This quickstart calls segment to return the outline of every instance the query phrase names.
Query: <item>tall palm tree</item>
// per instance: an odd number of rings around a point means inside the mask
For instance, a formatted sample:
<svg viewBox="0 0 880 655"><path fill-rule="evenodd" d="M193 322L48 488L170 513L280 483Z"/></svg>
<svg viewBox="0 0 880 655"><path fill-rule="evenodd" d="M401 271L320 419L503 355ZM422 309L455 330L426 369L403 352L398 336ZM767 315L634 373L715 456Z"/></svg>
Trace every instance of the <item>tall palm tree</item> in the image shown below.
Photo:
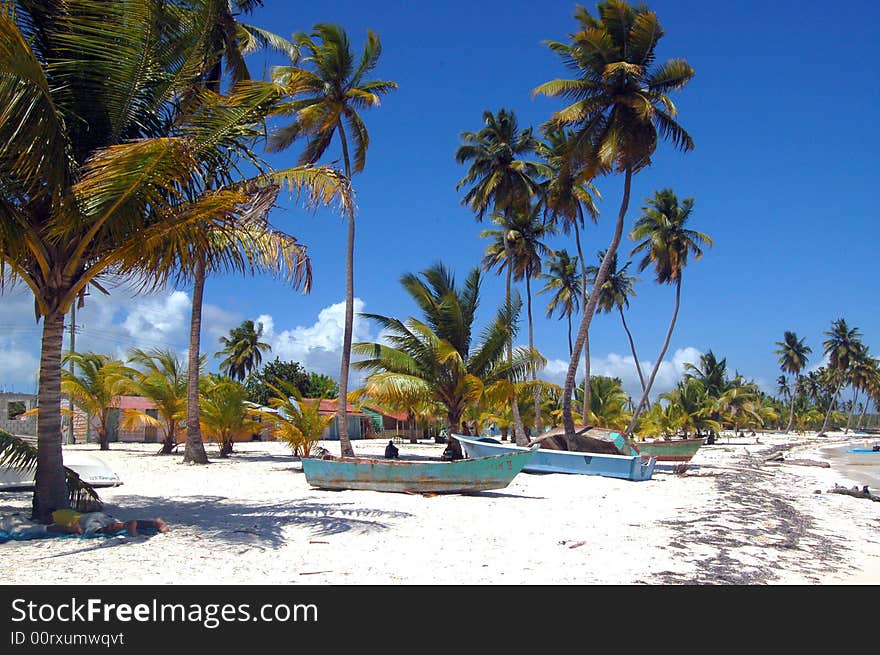
<svg viewBox="0 0 880 655"><path fill-rule="evenodd" d="M691 253L696 260L702 257L704 245L712 246L712 241L708 235L687 228L694 202L694 198L686 198L680 203L671 189L662 189L649 198L630 235L633 240L639 242L630 254L645 251L645 255L639 264L639 270L643 271L653 264L656 281L661 284L675 284L675 306L663 346L653 368L640 402L636 406L627 431L631 433L643 405L646 401L670 342L680 305L682 274Z"/></svg>
<svg viewBox="0 0 880 655"><path fill-rule="evenodd" d="M119 399L130 391L132 378L135 374L134 370L128 367L121 361L115 360L104 354L70 352L63 357L62 363L74 362L79 372L74 374L67 370L62 371L61 391L74 401L72 402L88 415L89 419L97 419L100 450L109 450L110 411L117 406Z"/></svg>
<svg viewBox="0 0 880 655"><path fill-rule="evenodd" d="M629 296L635 296L634 285L638 278L627 273L627 269L632 262L628 262L621 268L617 269L617 254L615 253L610 261L606 279L600 290L596 310L600 313L609 313L616 308L619 314L630 345L641 387L644 394L646 385L631 333L625 320L624 309L629 307ZM599 267L592 266L587 269L588 278L594 281L599 271ZM600 266L605 257L605 251L599 251L598 256Z"/></svg>
<svg viewBox="0 0 880 655"><path fill-rule="evenodd" d="M857 396L860 391L866 391L871 381L871 378L876 369L876 361L869 354L867 346L862 344L860 351L854 360L850 368L849 375L849 383L853 390L853 396L850 405L850 410L846 426L844 432L847 433L851 427L856 405Z"/></svg>
<svg viewBox="0 0 880 655"><path fill-rule="evenodd" d="M262 358L262 353L271 350L270 344L260 341L263 331L263 324L255 325L254 321L249 319L244 321L238 326L230 330L229 337L221 336L219 340L223 348L213 356L217 357L225 356L220 365L221 372L238 381L243 381L250 373L259 368Z"/></svg>
<svg viewBox="0 0 880 655"><path fill-rule="evenodd" d="M685 59L675 59L654 67L656 46L664 34L656 15L645 6L631 7L623 0L608 0L598 4L596 18L581 6L574 13L580 29L571 36L571 43L548 42L548 46L561 57L565 65L579 74L577 79L556 79L540 85L532 93L563 97L573 100L572 104L554 114L550 123L556 127L573 126L584 168L582 179L589 179L598 174L612 171L624 175L623 195L613 236L583 314L575 343L575 352L579 354L585 342L601 288L607 276L611 256L617 251L629 202L632 176L648 166L660 138L670 140L676 148L685 151L693 150L693 139L676 120L677 110L667 93L683 88L695 73ZM566 375L562 406L567 441L574 438L574 424L571 412L571 398L578 363L573 357Z"/></svg>
<svg viewBox="0 0 880 655"><path fill-rule="evenodd" d="M534 197L541 193L539 178L549 171L544 164L523 158L534 152L539 143L530 128L520 130L514 112L502 108L495 114L488 110L483 112L484 127L478 132L464 132L461 136L463 143L457 150L455 157L459 164L471 162L466 175L457 183L457 189L470 186L461 201L475 213L478 222L482 221L488 210L501 217L503 228L509 228L516 213L526 211ZM518 444L523 445L527 442L517 403L512 401L511 407L514 419L514 438ZM508 267L506 282L506 303L512 306L511 285L512 268ZM507 348L509 367L513 367L512 331L511 340ZM511 245L508 238L505 242L508 260L512 258L509 250Z"/></svg>
<svg viewBox="0 0 880 655"><path fill-rule="evenodd" d="M542 240L555 229L540 222L537 211L524 211L513 214L513 221L499 230L485 230L480 233L480 237L492 238L492 242L487 246L482 262L484 270L497 269L499 274L506 269L510 269L513 281L526 280L527 314L529 336L529 349L534 351L534 341L531 284L531 279L541 274L542 258L552 252ZM543 427L541 418L539 389L535 386L533 390L534 417L537 434L541 432ZM532 368L532 381L537 381L537 368Z"/></svg>
<svg viewBox="0 0 880 655"><path fill-rule="evenodd" d="M548 125L544 130L546 140L538 143L536 150L546 162L549 169L546 180L542 184L541 204L552 223L559 226L565 235L573 230L581 274L580 305L581 309L587 306L589 286L586 262L581 245L580 230L584 229L587 215L595 224L600 214L594 200L602 198L589 178L592 173L582 160L573 130L555 129ZM585 378L590 378L590 350L588 334L583 343L585 371ZM586 385L587 394L583 412L583 420L586 424L589 404L590 386ZM570 359L577 359L573 352L570 346Z"/></svg>
<svg viewBox="0 0 880 655"><path fill-rule="evenodd" d="M844 319L838 319L832 322L830 330L822 332L829 338L822 342L824 354L828 359L828 369L833 375L836 380L836 387L831 397L819 435L824 435L827 429L830 416L839 392L846 380L851 367L858 361L862 351L861 332L857 327L850 328Z"/></svg>
<svg viewBox="0 0 880 655"><path fill-rule="evenodd" d="M794 410L800 373L805 367L808 360L806 356L812 352L811 348L804 344L804 338L799 338L793 331L785 331L783 341L774 343L780 348L773 352L779 356L780 367L783 372L791 374L794 379L791 396L791 406L789 419L786 429L786 433L791 432L794 425Z"/></svg>
<svg viewBox="0 0 880 655"><path fill-rule="evenodd" d="M377 34L369 29L363 53L356 66L348 36L342 26L318 23L311 34L297 33L293 39L304 56L292 66L275 67L272 71L273 79L287 88L290 95L302 98L289 101L287 112L295 116L295 121L270 136L269 151L284 150L302 135L309 139L300 160L300 164L314 164L325 154L335 135L339 138L345 175L350 181L353 174L363 171L369 142L369 135L358 110L379 106L381 97L397 88L397 83L390 81L364 79L377 67L381 53L381 43ZM338 421L341 451L343 456L354 456L354 451L348 435L347 398L353 322L355 217L353 203L347 205L346 282L345 319L339 385ZM353 140L354 156L353 162L349 150L348 138ZM297 64L307 64L313 70L308 70Z"/></svg>
<svg viewBox="0 0 880 655"><path fill-rule="evenodd" d="M375 314L363 315L377 322L387 334L387 343L357 343L352 350L365 358L354 364L359 368L370 372L362 390L371 398L394 406L433 403L444 407L450 432L461 432L462 416L468 407L479 402L485 392L509 398L515 386L509 381L520 382L527 375L541 355L519 348L515 350L512 371L505 357L505 349L521 306L519 302L512 305L505 303L476 340L472 334L478 304L481 280L479 269L471 269L461 290L456 286L454 277L441 263L422 271L421 276L406 274L400 280L422 311L423 320L410 317L404 321ZM460 445L454 438L449 441L456 457L461 457Z"/></svg>
<svg viewBox="0 0 880 655"><path fill-rule="evenodd" d="M547 273L542 273L538 276L545 281L545 285L538 291L538 296L549 292L553 294L547 306L546 314L549 319L558 312L561 318L566 318L568 327L568 333L569 356L573 354L572 335L572 315L577 311L580 304L581 290L581 280L577 268L578 256L571 257L567 251L563 249L550 253L550 258L546 263Z"/></svg>
<svg viewBox="0 0 880 655"><path fill-rule="evenodd" d="M122 0L113 3L75 0L63 3L16 3L14 12L0 12L0 104L5 109L0 128L0 253L4 268L33 292L37 319L43 321L39 393L38 454L33 517L47 522L53 510L69 506L61 452L60 409L60 360L64 316L87 284L101 291L101 278L111 274L137 279L147 285L164 283L163 274L181 263L169 254L170 243L185 244L188 259L213 247L207 235L213 228L226 230L252 212L258 192L240 187L207 192L204 183L218 163L244 151L256 124L278 97L278 89L254 84L225 99L207 92L184 97L204 60L203 35L213 17L207 11L175 12L168 5L144 0ZM263 184L276 181L265 175Z"/></svg>

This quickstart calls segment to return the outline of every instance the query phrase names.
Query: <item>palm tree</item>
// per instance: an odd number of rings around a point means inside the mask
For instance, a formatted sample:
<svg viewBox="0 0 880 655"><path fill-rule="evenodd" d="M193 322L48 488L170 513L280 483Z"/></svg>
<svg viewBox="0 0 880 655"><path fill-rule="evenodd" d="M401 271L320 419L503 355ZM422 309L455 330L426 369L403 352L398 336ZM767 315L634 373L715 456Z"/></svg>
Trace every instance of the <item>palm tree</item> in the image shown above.
<svg viewBox="0 0 880 655"><path fill-rule="evenodd" d="M486 230L481 232L479 236L493 239L486 249L482 262L484 270L497 269L499 274L506 269L510 269L513 281L526 280L527 314L529 334L529 349L534 350L531 279L541 274L542 257L552 253L542 240L545 236L552 233L553 227L541 224L535 211L513 213L513 221L499 230ZM540 409L539 388L533 388L533 396L535 425L538 435L542 430L542 421ZM533 382L537 380L537 369L533 367L532 374Z"/></svg>
<svg viewBox="0 0 880 655"><path fill-rule="evenodd" d="M481 281L479 269L471 269L461 290L456 286L454 276L441 264L435 264L421 273L421 277L411 274L403 275L401 282L423 312L424 319L409 318L405 321L374 314L363 315L377 322L385 330L387 343L357 343L352 350L365 358L354 365L369 372L362 391L372 399L394 406L409 406L423 403L438 404L444 408L450 433L460 432L463 427L461 418L468 407L479 402L486 392L509 399L516 392L514 382L522 381L541 356L518 347L514 354L512 371L504 356L521 304L504 304L476 341L472 335ZM456 457L461 457L460 445L454 438L449 440Z"/></svg>
<svg viewBox="0 0 880 655"><path fill-rule="evenodd" d="M571 257L567 251L563 249L550 253L550 258L546 263L548 272L539 275L545 282L544 287L538 291L538 295L552 292L553 294L547 306L546 316L550 319L557 311L561 318L567 318L568 332L569 356L573 354L571 321L571 317L578 309L580 303L581 285L577 268L578 257Z"/></svg>
<svg viewBox="0 0 880 655"><path fill-rule="evenodd" d="M828 359L828 369L836 380L836 387L831 397L822 427L817 436L822 436L826 432L831 413L840 390L847 378L851 367L858 361L862 351L861 333L858 328L850 328L844 319L833 320L830 331L822 332L829 338L822 342L824 354Z"/></svg>
<svg viewBox="0 0 880 655"><path fill-rule="evenodd" d="M74 404L87 414L90 419L96 418L98 422L98 433L101 450L109 450L109 434L111 410L115 408L120 398L130 391L132 377L137 373L119 360L115 360L104 354L70 352L63 357L62 363L74 362L80 372L76 375L67 370L62 371L61 391L73 400Z"/></svg>
<svg viewBox="0 0 880 655"><path fill-rule="evenodd" d="M269 406L275 411L271 413L264 411L258 412L263 421L272 425L272 432L276 439L284 442L291 448L294 456L309 457L313 447L322 437L324 432L334 420L334 415L320 415L320 397L304 401L301 393L294 384L280 380L277 385L267 384L273 393L269 400Z"/></svg>
<svg viewBox="0 0 880 655"><path fill-rule="evenodd" d="M621 318L622 324L628 338L643 394L646 387L639 360L635 350L633 338L625 320L624 307L629 308L629 297L636 295L634 291L634 283L638 281L637 277L631 276L626 272L631 262L627 262L622 268L617 269L617 254L615 253L610 261L606 279L600 290L596 310L600 313L609 313L616 308ZM587 269L588 279L595 281L600 267L592 266ZM599 251L598 256L600 266L605 257L605 251Z"/></svg>
<svg viewBox="0 0 880 655"><path fill-rule="evenodd" d="M564 97L575 101L552 116L551 125L558 127L572 125L581 158L585 165L581 178L590 180L594 175L613 171L624 175L624 190L615 230L583 313L575 344L575 352L579 353L585 342L600 290L606 279L611 257L617 251L629 202L632 176L648 166L660 138L670 140L676 148L685 151L693 150L693 139L675 120L677 111L667 93L683 88L695 73L685 59L675 59L653 68L656 46L664 34L656 15L645 6L631 7L623 0L607 0L598 4L595 18L583 7L577 7L575 14L580 30L571 35L571 43L548 42L548 46L561 57L567 67L579 73L578 80L556 79L540 85L532 93ZM563 418L567 440L573 440L574 425L571 413L571 398L578 361L573 358L567 371L563 397Z"/></svg>
<svg viewBox="0 0 880 655"><path fill-rule="evenodd" d="M633 240L640 241L630 254L647 251L639 265L639 270L643 271L653 264L657 283L663 284L675 284L676 289L674 310L664 343L642 396L641 401L637 404L627 432L631 432L650 391L670 342L679 309L683 270L691 253L696 260L702 257L704 245L712 246L712 241L706 234L688 229L686 226L690 218L694 202L693 198L686 198L680 204L671 189L664 189L654 194L647 202L630 235Z"/></svg>
<svg viewBox="0 0 880 655"><path fill-rule="evenodd" d="M618 378L597 375L589 378L591 388L588 421L601 427L616 429L622 429L626 426L629 417L626 408L628 396L622 387L622 381ZM577 389L582 395L583 389Z"/></svg>
<svg viewBox="0 0 880 655"><path fill-rule="evenodd" d="M226 355L220 365L220 370L233 379L243 381L250 373L259 368L262 358L261 353L271 350L270 344L259 341L263 331L262 323L257 327L253 321L248 319L244 321L238 326L230 330L229 337L220 336L220 342L224 348L213 356L217 357Z"/></svg>
<svg viewBox="0 0 880 655"><path fill-rule="evenodd" d="M526 211L532 199L540 194L541 188L537 179L549 171L542 163L522 159L537 149L539 143L530 128L520 130L514 112L501 108L497 115L487 110L483 112L484 127L478 132L464 132L461 136L463 143L456 151L455 160L461 164L471 162L466 175L458 182L456 189L470 186L461 201L474 212L478 223L482 221L488 210L500 216L502 228L509 228L515 214ZM514 420L514 439L521 445L527 441L517 405L513 401L511 406ZM512 267L508 267L506 283L506 303L512 306L511 285ZM508 366L513 369L513 348L512 341L507 346ZM508 259L512 259L509 240L504 243Z"/></svg>
<svg viewBox="0 0 880 655"><path fill-rule="evenodd" d="M233 450L233 443L260 430L262 426L251 417L253 413L247 402L247 392L240 383L225 377L210 375L202 380L202 396L200 400L200 430L218 444L220 457L225 459Z"/></svg>
<svg viewBox="0 0 880 655"><path fill-rule="evenodd" d="M337 25L317 24L311 34L297 33L293 39L305 56L297 61L311 66L314 70L307 70L297 65L276 67L272 72L273 79L286 87L291 96L306 96L288 103L287 112L296 116L293 122L270 136L269 151L286 149L299 137L306 136L308 141L300 160L300 164L312 164L318 161L328 149L335 134L339 138L346 177L351 180L352 174L363 171L370 137L357 110L378 106L382 97L398 87L394 81L366 80L365 76L376 68L382 50L379 36L369 29L363 54L356 66L349 39L344 29ZM353 456L354 452L348 435L347 414L347 398L353 321L355 216L353 204L349 203L346 254L346 299L344 331L340 373L338 410L340 443L342 455ZM354 161L350 158L348 138L353 139Z"/></svg>
<svg viewBox="0 0 880 655"><path fill-rule="evenodd" d="M6 109L0 125L0 257L6 270L33 291L37 315L43 322L39 405L44 409L38 424L38 457L33 516L47 522L53 510L69 505L62 465L60 422L60 359L64 316L87 285L102 291L101 279L112 274L139 281L146 287L164 284L174 272L207 252L220 256L210 234L228 231L245 219L255 226L264 222L266 192L255 189L278 183L280 174L266 174L255 180L255 186L206 190L205 184L221 163L239 155L254 160L247 146L259 132L256 126L281 96L276 87L252 82L225 98L206 92L191 94L191 79L200 74L205 52L203 34L214 17L203 7L185 14L169 13L166 4L132 0L111 3L77 0L64 3L19 3L13 16L0 14L0 75L0 105ZM245 250L222 254L245 268L254 266ZM333 179L329 185L344 190L340 179ZM288 178L297 185L306 186L302 179Z"/></svg>
<svg viewBox="0 0 880 655"><path fill-rule="evenodd" d="M185 363L180 361L171 350L157 348L146 350L135 348L130 351L129 362L141 368L134 375L130 386L129 393L147 398L155 405L159 420L157 425L162 431L162 454L171 454L176 443L181 424L186 418L187 369ZM155 421L144 413L138 413L144 422L150 424Z"/></svg>
<svg viewBox="0 0 880 655"><path fill-rule="evenodd" d="M858 355L854 360L849 372L849 382L853 390L853 395L849 414L845 430L845 434L849 432L856 407L856 401L859 391L866 391L871 381L871 379L876 369L876 361L869 355L867 347L862 344Z"/></svg>
<svg viewBox="0 0 880 655"><path fill-rule="evenodd" d="M783 341L775 343L780 348L773 352L779 356L780 367L783 372L791 374L795 381L793 389L797 390L800 371L805 368L807 361L807 355L812 352L811 348L804 344L804 338L799 339L795 333L790 331L785 331ZM794 423L794 408L796 397L795 391L791 395L791 407L789 419L786 429L786 434L792 430Z"/></svg>
<svg viewBox="0 0 880 655"><path fill-rule="evenodd" d="M589 179L589 170L581 159L574 134L571 130L555 129L549 126L544 130L546 141L538 142L536 150L546 162L548 167L547 178L542 184L541 204L552 222L560 227L563 233L567 235L573 230L581 275L581 294L580 307L586 307L588 302L588 284L586 262L581 245L580 230L584 228L586 215L597 223L599 212L594 199L601 199L599 192ZM589 339L587 334L583 347L586 379L590 377L590 358ZM584 406L584 423L589 403L588 399ZM577 359L573 352L570 347L570 359ZM590 389L586 387L588 398Z"/></svg>

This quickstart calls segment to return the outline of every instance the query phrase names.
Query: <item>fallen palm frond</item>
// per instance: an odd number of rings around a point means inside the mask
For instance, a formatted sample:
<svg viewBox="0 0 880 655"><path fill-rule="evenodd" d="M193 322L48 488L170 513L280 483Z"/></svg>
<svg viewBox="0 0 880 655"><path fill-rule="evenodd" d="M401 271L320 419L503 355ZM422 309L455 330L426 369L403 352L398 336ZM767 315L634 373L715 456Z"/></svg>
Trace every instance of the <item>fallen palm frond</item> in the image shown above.
<svg viewBox="0 0 880 655"><path fill-rule="evenodd" d="M23 439L0 429L0 467L6 467L19 471L26 471L36 467L37 457L37 448ZM102 508L103 504L93 486L82 480L76 471L64 465L65 476L71 507L78 509L87 509L91 511Z"/></svg>

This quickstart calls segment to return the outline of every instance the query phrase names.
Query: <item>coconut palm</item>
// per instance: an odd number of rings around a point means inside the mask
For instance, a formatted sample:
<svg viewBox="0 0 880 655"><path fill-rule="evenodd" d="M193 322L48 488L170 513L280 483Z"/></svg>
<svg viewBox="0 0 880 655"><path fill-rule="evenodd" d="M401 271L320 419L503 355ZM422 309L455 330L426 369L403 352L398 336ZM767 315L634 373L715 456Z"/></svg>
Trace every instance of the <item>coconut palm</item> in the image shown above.
<svg viewBox="0 0 880 655"><path fill-rule="evenodd" d="M200 430L219 446L219 456L226 459L233 451L233 442L247 438L261 429L261 424L253 419L253 412L247 401L247 393L242 384L229 378L213 375L201 379L202 395L200 402Z"/></svg>
<svg viewBox="0 0 880 655"><path fill-rule="evenodd" d="M0 133L0 253L5 271L33 291L37 318L43 321L39 402L44 411L38 423L38 457L33 516L46 522L54 510L68 505L62 462L60 422L60 358L64 316L88 284L102 291L101 279L111 274L136 279L147 287L166 283L172 274L207 253L251 268L254 263L244 250L219 254L210 234L227 231L245 219L257 227L268 208L263 191L233 186L207 191L204 183L235 156L253 159L247 146L259 132L255 126L281 96L275 86L251 82L224 98L208 91L192 93L191 80L201 74L205 50L202 36L214 17L200 4L191 12L176 13L167 4L136 0L108 3L91 0L75 0L63 3L17 3L15 12L0 14L0 105L5 108ZM267 174L255 181L262 186L277 183L280 177Z"/></svg>
<svg viewBox="0 0 880 655"><path fill-rule="evenodd" d="M401 278L402 284L423 312L423 320L410 317L404 321L375 314L363 314L378 323L386 334L386 343L356 343L352 351L363 357L355 366L369 372L362 391L372 399L394 406L433 403L444 407L449 430L454 433L462 430L462 417L467 407L480 401L485 392L510 399L515 393L515 382L523 381L536 362L544 364L539 354L520 348L515 349L512 369L503 355L522 303L504 304L476 341L472 335L481 281L479 269L471 269L461 290L456 285L454 277L442 264L435 264L418 275L408 274ZM455 438L449 440L455 456L461 457L460 446Z"/></svg>
<svg viewBox="0 0 880 655"><path fill-rule="evenodd" d="M635 296L634 285L638 278L627 273L627 269L632 262L628 262L621 268L617 269L617 254L615 253L610 261L606 279L600 290L596 310L600 313L609 313L616 308L621 318L622 324L628 338L643 394L646 387L644 378L634 344L633 338L625 320L624 309L629 307L629 296ZM588 279L594 284L600 268L596 266L589 266L587 270ZM605 251L599 251L598 256L600 266L605 257Z"/></svg>
<svg viewBox="0 0 880 655"><path fill-rule="evenodd" d="M498 230L485 230L480 233L480 237L491 238L492 242L487 246L482 262L484 270L497 269L499 274L510 268L513 281L526 280L527 313L529 336L529 349L534 350L531 280L541 274L542 258L552 252L542 240L553 232L553 228L540 222L536 211L524 211L511 214L514 219ZM539 389L535 386L533 396L535 425L537 433L542 432L542 421L540 409ZM537 368L532 370L532 381L537 381Z"/></svg>
<svg viewBox="0 0 880 655"><path fill-rule="evenodd" d="M851 368L858 360L862 353L863 345L861 341L861 331L857 328L850 328L844 319L838 319L832 322L831 329L823 332L828 338L823 343L823 351L828 360L828 370L834 379L835 389L831 397L819 435L824 435L827 429L832 410L841 388L846 381Z"/></svg>
<svg viewBox="0 0 880 655"><path fill-rule="evenodd" d="M73 400L74 405L87 414L90 419L96 419L100 446L101 450L109 450L109 435L111 411L118 406L119 399L130 391L132 379L136 372L121 361L113 359L103 354L70 352L63 357L62 363L73 362L79 371L76 375L65 369L61 373L61 391Z"/></svg>
<svg viewBox="0 0 880 655"><path fill-rule="evenodd" d="M867 347L862 344L860 351L850 368L849 375L849 383L853 390L853 395L850 405L850 410L844 433L847 433L851 427L854 414L856 407L856 399L860 391L866 391L876 370L877 362L869 355Z"/></svg>
<svg viewBox="0 0 880 655"><path fill-rule="evenodd" d="M226 355L220 364L220 371L237 381L243 381L246 377L260 366L262 359L262 353L271 350L270 344L260 341L263 331L263 324L257 325L250 319L244 321L238 326L230 330L229 337L221 336L219 340L223 348L213 356L217 357Z"/></svg>
<svg viewBox="0 0 880 655"><path fill-rule="evenodd" d="M584 165L572 130L554 129L548 126L545 130L545 140L537 143L536 152L546 161L548 168L547 177L542 184L541 204L547 217L567 235L573 230L580 269L580 307L586 307L588 300L588 285L586 263L581 244L580 231L585 228L586 217L590 217L593 222L597 222L599 211L595 203L595 199L601 199L599 192L589 179L589 169ZM590 377L590 362L589 339L587 334L584 344L585 377ZM570 359L576 359L573 353L570 347ZM589 403L584 404L585 415Z"/></svg>
<svg viewBox="0 0 880 655"><path fill-rule="evenodd" d="M320 396L305 402L298 388L290 382L278 381L277 385L267 384L273 394L269 399L269 405L275 412L258 411L263 422L272 426L271 431L275 438L286 443L292 450L294 456L309 457L314 446L322 437L324 432L334 420L334 415L320 415Z"/></svg>
<svg viewBox="0 0 880 655"><path fill-rule="evenodd" d="M794 387L796 388L800 373L805 368L807 361L807 355L812 352L811 348L804 344L804 338L799 339L795 333L790 331L785 331L783 341L775 343L780 348L773 352L779 356L780 367L784 373L791 374L795 381ZM790 432L794 424L794 406L796 398L796 393L792 393L790 414L786 432Z"/></svg>
<svg viewBox="0 0 880 655"><path fill-rule="evenodd" d="M549 319L558 311L559 317L567 319L568 331L569 356L573 353L572 338L572 315L577 311L580 304L582 282L577 267L578 257L571 257L567 251L563 249L550 253L550 259L546 262L547 272L538 275L546 284L538 291L538 296L549 292L553 294L547 306L546 314Z"/></svg>
<svg viewBox="0 0 880 655"><path fill-rule="evenodd" d="M688 197L680 203L671 189L663 189L647 200L647 205L642 208L643 213L637 221L629 237L638 242L631 254L646 251L639 265L640 272L653 265L656 281L661 284L675 284L675 306L664 344L654 366L640 401L635 407L634 414L627 431L632 431L642 407L647 399L661 363L669 345L679 309L683 270L691 253L696 260L701 258L703 253L702 246L712 245L712 241L706 234L688 229L686 226L691 216L694 200Z"/></svg>
<svg viewBox="0 0 880 655"><path fill-rule="evenodd" d="M381 97L397 88L397 83L390 81L365 79L377 66L382 51L379 36L369 29L363 55L356 64L348 36L342 27L330 24L317 24L311 34L297 33L293 38L303 56L294 65L272 68L272 79L286 87L293 98L285 110L296 117L294 121L271 135L269 145L271 152L285 149L301 136L307 137L307 144L300 158L300 164L314 164L325 154L335 135L339 138L345 174L349 181L353 174L363 171L370 138L358 110L379 106ZM338 421L341 451L344 456L353 456L354 452L348 435L347 414L347 399L353 319L355 214L353 204L347 204L348 223L346 253L346 283L345 316L339 385ZM353 161L349 151L349 137L353 146ZM309 66L311 70L303 69L302 64Z"/></svg>
<svg viewBox="0 0 880 655"><path fill-rule="evenodd" d="M492 212L504 229L511 226L514 214L526 211L532 200L542 192L539 179L550 170L543 164L524 158L534 152L539 143L531 128L519 129L514 112L501 108L497 115L487 110L483 112L484 127L478 132L464 132L461 136L463 143L456 151L455 160L461 164L471 162L466 175L458 182L456 189L469 187L461 201L475 213L477 221L481 222L487 212ZM513 403L511 407L514 420L514 437L519 445L527 442L518 407ZM514 304L511 292L512 267L508 267L506 282L506 304ZM508 367L513 367L513 341L507 345ZM509 249L510 243L505 241L505 248ZM506 258L513 259L509 251Z"/></svg>
<svg viewBox="0 0 880 655"><path fill-rule="evenodd" d="M655 13L645 6L631 7L623 0L607 0L598 4L596 18L583 7L577 7L575 14L580 29L571 36L571 43L547 42L548 46L562 58L564 64L580 76L576 79L556 79L540 85L532 93L564 97L574 102L553 114L550 124L557 127L571 126L574 131L578 150L585 167L581 178L590 180L595 174L614 172L624 175L623 195L613 236L596 277L596 282L583 312L574 350L579 353L585 342L600 290L606 279L611 257L617 251L629 202L632 176L648 166L660 138L671 141L676 148L685 151L693 150L692 138L676 120L677 111L668 94L685 86L695 73L684 59L674 59L655 67L655 50L664 33ZM571 397L578 362L573 358L567 371L563 397L563 419L568 440L573 439L574 425L571 413Z"/></svg>
<svg viewBox="0 0 880 655"><path fill-rule="evenodd" d="M182 423L186 418L187 374L187 367L171 350L155 348L148 350L133 348L129 354L129 362L139 368L132 377L129 393L147 398L155 404L158 420L142 412L136 414L143 423L154 425L162 430L162 454L171 454L177 442Z"/></svg>
<svg viewBox="0 0 880 655"><path fill-rule="evenodd" d="M597 375L589 378L591 388L588 421L600 427L615 429L623 429L629 420L629 416L626 407L629 399L622 387L622 381L618 378ZM583 396L583 388L578 388L579 395Z"/></svg>

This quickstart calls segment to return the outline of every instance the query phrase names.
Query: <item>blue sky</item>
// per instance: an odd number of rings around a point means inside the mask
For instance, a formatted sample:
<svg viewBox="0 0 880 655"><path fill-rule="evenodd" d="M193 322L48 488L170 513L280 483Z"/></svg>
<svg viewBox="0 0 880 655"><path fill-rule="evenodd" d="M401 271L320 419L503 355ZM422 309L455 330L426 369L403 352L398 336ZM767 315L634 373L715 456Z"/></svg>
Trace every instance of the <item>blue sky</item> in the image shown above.
<svg viewBox="0 0 880 655"><path fill-rule="evenodd" d="M678 359L657 389L671 385L683 361L711 348L734 369L772 389L778 370L773 344L792 329L814 349L811 364L819 363L823 330L840 316L862 330L865 342L877 352L880 323L872 303L877 282L874 225L878 138L873 115L877 108L878 5L864 1L835 5L817 2L709 2L658 0L649 3L666 30L657 58L686 57L697 72L693 81L673 98L697 148L686 155L661 144L650 169L636 176L625 229L629 231L646 197L664 186L696 199L691 227L709 233L716 245L685 270L681 311L666 360ZM358 201L355 293L365 311L405 318L417 310L397 282L402 273L418 271L440 259L462 279L479 261L486 243L477 236L481 228L454 187L466 170L453 159L462 131L479 131L483 110L513 109L522 126L542 124L563 101L530 95L532 88L547 80L570 75L542 40L563 40L575 27L573 2L496 1L425 3L344 0L314 5L268 0L248 21L286 36L323 21L343 24L359 51L368 27L380 35L384 52L374 77L396 81L400 88L362 115L372 137L365 170L353 180ZM245 318L271 317L271 340L281 358L300 358L311 368L338 375L338 325L344 293L345 224L339 214L324 210L309 214L285 196L271 220L307 244L316 279L307 297L269 279L211 278L205 291L209 315L203 334L203 351L217 351L217 337ZM135 300L123 292L110 300L92 297L78 320L86 346L124 348L129 342L185 348L189 288ZM8 295L1 300L0 387L30 391L34 379L28 368L38 358L37 332L28 298ZM673 307L673 288L657 286L645 270L627 316L641 360L656 360ZM591 334L594 369L634 380L627 342L616 315L596 317ZM535 346L552 362L547 376L556 380L568 359L565 322L544 318L545 298L535 298ZM610 176L595 181L603 197L600 222L585 231L585 250L591 257L608 243L621 196L621 181ZM485 275L481 318L489 318L503 297L503 279ZM255 77L281 59L258 54L249 59ZM278 168L294 164L300 151L296 147L267 159ZM362 323L355 338L375 338L376 327ZM554 237L553 247L574 250L573 238ZM620 255L625 257L634 244L624 239Z"/></svg>

